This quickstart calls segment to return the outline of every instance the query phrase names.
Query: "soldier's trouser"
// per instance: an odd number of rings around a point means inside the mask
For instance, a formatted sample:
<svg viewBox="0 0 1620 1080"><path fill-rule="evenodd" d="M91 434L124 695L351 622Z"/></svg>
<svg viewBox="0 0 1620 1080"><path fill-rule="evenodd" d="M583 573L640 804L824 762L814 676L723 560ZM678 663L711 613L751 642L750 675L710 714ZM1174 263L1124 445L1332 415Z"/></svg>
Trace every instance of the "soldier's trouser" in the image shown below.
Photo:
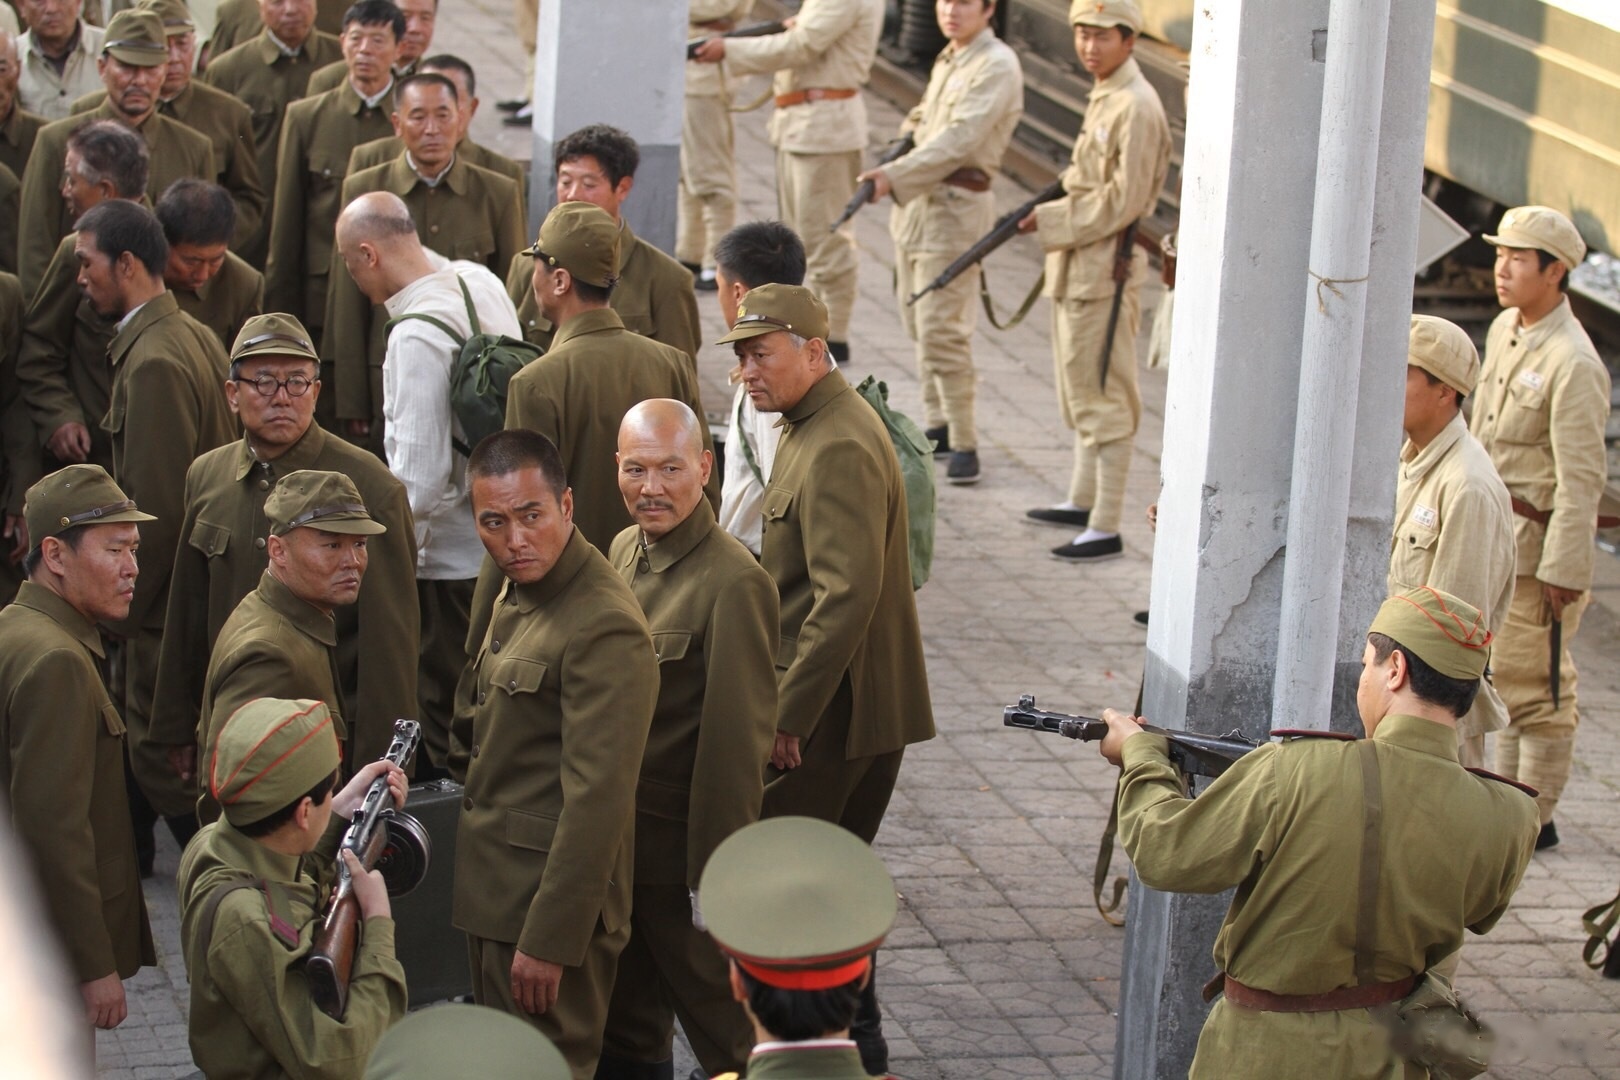
<svg viewBox="0 0 1620 1080"><path fill-rule="evenodd" d="M1066 425L1075 432L1075 460L1068 499L1076 505L1091 509L1090 526L1102 531L1117 533L1122 514L1125 482L1129 467L1132 442L1140 421L1141 405L1137 382L1136 342L1140 323L1140 286L1134 279L1124 290L1105 384L1102 378L1101 355L1106 335L1112 297L1092 300L1053 298L1052 331L1056 390L1060 412Z"/></svg>
<svg viewBox="0 0 1620 1080"><path fill-rule="evenodd" d="M568 1063L573 1080L592 1080L602 1045L602 1035L618 957L630 934L629 922L610 934L599 921L589 943L583 965L563 968L556 1004L544 1014L527 1014L512 998L511 969L516 950L515 943L497 942L468 934L470 968L474 1002L502 1010L532 1024L554 1043Z"/></svg>
<svg viewBox="0 0 1620 1080"><path fill-rule="evenodd" d="M905 301L941 273L955 258L955 252L914 252L896 245L896 296L903 326L915 345L927 429L948 426L948 444L955 450L975 450L977 446L974 406L976 383L971 346L978 308L977 274L965 273L944 288L932 292L911 306Z"/></svg>
<svg viewBox="0 0 1620 1080"><path fill-rule="evenodd" d="M121 665L123 716L127 730L126 743L132 770L139 786L151 807L163 817L187 818L194 814L197 792L193 782L182 781L169 764L165 747L147 741L151 724L151 712L162 632L160 628L142 628L123 643Z"/></svg>
<svg viewBox="0 0 1620 1080"><path fill-rule="evenodd" d="M675 254L678 260L708 269L714 268L714 243L734 226L736 214L736 182L733 123L727 98L713 95L688 95L685 99L681 144L678 229Z"/></svg>
<svg viewBox="0 0 1620 1080"><path fill-rule="evenodd" d="M851 227L847 225L833 234L828 229L855 191L861 166L860 151L826 154L801 154L779 150L776 158L779 217L799 234L806 248L807 272L804 283L829 309L830 341L847 342L852 308L856 294L858 258Z"/></svg>
<svg viewBox="0 0 1620 1080"><path fill-rule="evenodd" d="M475 579L418 579L417 587L420 611L420 663L418 673L418 702L423 742L433 766L444 767L448 750L449 726L454 707L456 686L469 662L465 650L470 618L470 607L476 583Z"/></svg>
<svg viewBox="0 0 1620 1080"><path fill-rule="evenodd" d="M1531 575L1516 578L1514 596L1491 656L1494 683L1510 715L1510 727L1496 734L1496 772L1536 788L1541 824L1549 822L1569 776L1578 722L1577 673L1569 649L1590 598L1590 592L1563 610L1559 705L1555 709L1550 694L1549 611L1544 604L1541 583Z"/></svg>
<svg viewBox="0 0 1620 1080"><path fill-rule="evenodd" d="M1429 1076L1428 1070L1399 1060L1391 1047L1387 1029L1366 1009L1293 1013L1269 1012L1236 1007L1223 997L1217 999L1201 1031L1189 1075L1190 1080L1231 1080L1235 1078L1310 1077L1338 1080L1420 1080Z"/></svg>
<svg viewBox="0 0 1620 1080"><path fill-rule="evenodd" d="M630 939L618 961L602 1049L603 1055L647 1063L669 1060L673 1052L673 1023L676 1015L697 1060L707 1074L742 1071L752 1050L754 1031L745 1013L731 995L728 963L711 937L693 926L688 888L679 884L635 884Z"/></svg>
<svg viewBox="0 0 1620 1080"><path fill-rule="evenodd" d="M800 747L802 764L786 772L767 764L761 818L795 815L812 817L837 824L870 844L878 832L899 772L904 750L851 759L846 757L845 751L852 710L852 693L847 673L813 733Z"/></svg>
<svg viewBox="0 0 1620 1080"><path fill-rule="evenodd" d="M539 0L514 0L514 24L521 46L529 59L529 73L531 77L525 87L523 96L527 98L532 90L533 60L537 47L537 24L539 12Z"/></svg>

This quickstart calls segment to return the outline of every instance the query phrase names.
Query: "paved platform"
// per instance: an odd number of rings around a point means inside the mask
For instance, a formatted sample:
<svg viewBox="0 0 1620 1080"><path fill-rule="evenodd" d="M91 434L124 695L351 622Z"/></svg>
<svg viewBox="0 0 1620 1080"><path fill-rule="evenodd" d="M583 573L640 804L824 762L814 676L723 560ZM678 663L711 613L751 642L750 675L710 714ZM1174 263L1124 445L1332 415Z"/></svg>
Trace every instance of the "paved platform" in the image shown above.
<svg viewBox="0 0 1620 1080"><path fill-rule="evenodd" d="M903 912L878 968L896 1074L912 1080L1111 1076L1123 932L1105 924L1090 902L1090 874L1115 775L1090 746L1001 728L1000 709L1027 691L1051 707L1077 711L1132 705L1140 676L1145 636L1130 616L1147 605L1153 540L1141 515L1156 494L1166 375L1142 371L1144 414L1129 486L1125 558L1093 567L1062 565L1046 555L1066 534L1025 524L1023 510L1064 496L1072 445L1053 398L1047 308L1043 301L1024 325L1007 334L981 327L976 343L984 481L972 488L940 487L936 562L919 602L940 737L909 752L878 846L904 894ZM1513 907L1493 933L1465 947L1459 987L1504 1037L1496 1078L1620 1078L1620 982L1605 981L1581 965L1579 913L1620 884L1620 561L1604 556L1594 603L1574 644L1584 713L1576 769L1558 817L1563 845L1536 857ZM162 962L131 981L131 1019L98 1039L100 1077L176 1078L193 1072L185 1036L186 987L173 882L177 853L165 845L147 891ZM894 310L886 210L872 207L855 220L862 253L850 377L880 376L899 409L921 416L912 352ZM521 93L522 55L507 28L510 6L495 0L447 0L434 46L474 60L485 107L475 137L516 156L528 156L528 134L497 126L492 102ZM773 165L762 111L737 117L744 219L774 215ZM1005 306L1018 300L1040 270L1034 242L1018 239L990 260L993 288ZM714 347L699 359L709 409L725 410L730 351ZM874 146L891 135L901 115L891 104L871 99ZM700 300L711 341L722 333L716 303ZM1028 196L1003 180L995 188L1003 210Z"/></svg>

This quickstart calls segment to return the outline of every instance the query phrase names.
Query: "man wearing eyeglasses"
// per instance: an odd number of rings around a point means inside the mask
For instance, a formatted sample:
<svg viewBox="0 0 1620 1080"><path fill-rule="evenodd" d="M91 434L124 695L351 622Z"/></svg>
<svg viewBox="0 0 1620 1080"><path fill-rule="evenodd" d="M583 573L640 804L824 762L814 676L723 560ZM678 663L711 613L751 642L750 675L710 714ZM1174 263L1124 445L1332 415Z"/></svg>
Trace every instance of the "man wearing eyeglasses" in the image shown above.
<svg viewBox="0 0 1620 1080"><path fill-rule="evenodd" d="M224 397L244 428L244 438L198 457L186 473L183 517L165 623L150 741L163 749L171 772L185 785L195 784L197 727L205 670L219 631L238 603L255 588L268 564L269 523L264 506L274 484L288 473L304 469L341 472L352 480L371 516L388 529L369 541L369 566L356 603L336 609L338 685L347 705L348 745L357 761L375 760L385 750L394 717L415 716L418 609L413 576L416 559L414 530L404 488L376 456L330 435L313 420L321 385L316 352L303 325L289 314L271 313L248 319L233 345Z"/></svg>

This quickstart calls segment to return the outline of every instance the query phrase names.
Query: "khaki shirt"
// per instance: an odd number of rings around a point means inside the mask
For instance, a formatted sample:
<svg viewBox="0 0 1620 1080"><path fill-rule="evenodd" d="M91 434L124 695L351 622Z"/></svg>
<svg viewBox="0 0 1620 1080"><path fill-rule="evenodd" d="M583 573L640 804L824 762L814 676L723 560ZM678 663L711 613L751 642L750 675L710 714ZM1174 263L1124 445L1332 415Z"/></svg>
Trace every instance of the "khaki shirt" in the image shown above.
<svg viewBox="0 0 1620 1080"><path fill-rule="evenodd" d="M959 168L976 168L994 177L1022 114L1024 84L1017 55L987 28L958 53L948 46L936 59L923 99L904 120L900 133L914 135L915 149L882 168L892 184L895 203L890 226L895 243L907 250L960 253L988 232L994 221L995 201L991 191L975 192L942 182Z"/></svg>
<svg viewBox="0 0 1620 1080"><path fill-rule="evenodd" d="M666 253L634 235L628 223L621 221L620 249L621 253L620 279L610 294L609 304L629 330L675 348L692 358L694 374L696 357L703 343L692 274ZM527 340L549 350L555 330L542 313L533 291L534 257L522 254L512 260L506 281Z"/></svg>
<svg viewBox="0 0 1620 1080"><path fill-rule="evenodd" d="M689 22L689 42L715 36L722 28L711 24L724 23L733 27L741 25L753 8L754 0L691 0L688 10ZM704 96L721 96L726 94L725 64L707 64L689 60L686 64L685 92L687 97Z"/></svg>
<svg viewBox="0 0 1620 1080"><path fill-rule="evenodd" d="M391 739L394 719L417 715L416 690L420 618L414 574L416 555L413 523L402 485L376 456L331 435L313 423L298 441L272 462L258 462L244 437L200 456L186 471L183 512L173 567L148 738L159 744L184 745L195 739L209 658L221 629L240 601L256 587L268 562L266 551L269 524L262 507L276 481L291 472L307 469L340 472L352 478L370 515L389 530L368 540L369 560L357 603L336 610L338 688L347 707L350 758L363 764L381 757Z"/></svg>
<svg viewBox="0 0 1620 1080"><path fill-rule="evenodd" d="M228 353L246 320L263 313L264 276L233 252L227 252L220 271L197 291L172 289L181 309L216 333Z"/></svg>
<svg viewBox="0 0 1620 1080"><path fill-rule="evenodd" d="M469 137L462 140L456 148L457 160L497 173L510 179L519 186L520 196L526 196L527 180L522 164L483 146ZM403 140L396 135L364 143L356 147L351 155L349 170L351 176L367 169L387 164L399 158L406 149ZM505 272L504 268L496 268L497 277Z"/></svg>
<svg viewBox="0 0 1620 1080"><path fill-rule="evenodd" d="M766 489L761 563L776 582L781 600L781 639L778 653L779 729L802 739L810 737L846 676L852 688L852 709L846 753L850 759L891 752L934 737L935 730L909 563L907 503L899 466L891 441L877 413L833 369L783 414L784 429Z"/></svg>
<svg viewBox="0 0 1620 1080"><path fill-rule="evenodd" d="M346 206L364 193L390 191L406 202L423 246L449 258L481 264L499 276L526 245L521 191L511 179L456 159L435 186L431 186L409 165L403 152L389 163L349 175L344 182L340 204ZM379 373L378 399L373 401L373 372L380 372L385 356L387 314L381 305L371 305L347 271L333 246L321 355L334 364L337 416L346 419L371 419L382 416Z"/></svg>
<svg viewBox="0 0 1620 1080"><path fill-rule="evenodd" d="M72 103L80 97L102 87L97 61L103 50L104 30L81 19L79 40L71 52L60 74L38 49L31 32L26 32L16 39L16 47L21 65L17 94L20 107L53 122L69 116Z"/></svg>
<svg viewBox="0 0 1620 1080"><path fill-rule="evenodd" d="M1061 177L1067 196L1036 208L1037 237L1047 253L1044 295L1055 298L1096 299L1113 296L1113 267L1118 236L1129 224L1153 213L1166 178L1172 139L1161 100L1134 58L1128 58L1116 71L1093 86L1071 162ZM1145 252L1134 253L1132 279L1139 281L1145 269Z"/></svg>
<svg viewBox="0 0 1620 1080"><path fill-rule="evenodd" d="M1185 798L1160 736L1134 735L1125 742L1118 800L1119 838L1143 883L1154 889L1207 895L1238 887L1213 947L1215 966L1248 986L1278 994L1311 995L1354 986L1364 785L1360 748L1350 741L1301 737L1260 746L1193 799ZM1534 800L1507 782L1475 776L1457 764L1457 735L1443 724L1393 714L1380 721L1375 733L1382 800L1380 881L1372 955L1375 981L1392 982L1418 974L1458 950L1465 930L1486 934L1504 914L1526 868L1539 827ZM1243 1013L1245 1058L1229 1057L1232 1043L1206 1027L1194 1076L1401 1076L1385 1038L1345 1039L1337 1023L1367 1024L1365 1010L1347 1010L1336 1014ZM1223 1002L1208 1023L1214 1027L1234 1019Z"/></svg>
<svg viewBox="0 0 1620 1080"><path fill-rule="evenodd" d="M0 124L0 164L10 169L20 178L24 172L39 131L48 121L43 117L27 112L19 105L14 104L10 117Z"/></svg>
<svg viewBox="0 0 1620 1080"><path fill-rule="evenodd" d="M19 246L19 274L26 288L37 288L61 239L73 232L73 221L61 191L68 135L88 119L122 121L121 115L106 101L86 116L72 116L44 126L39 133L23 179L22 212ZM150 164L146 193L154 204L168 185L183 177L214 181L218 173L210 138L156 111L137 130L149 146Z"/></svg>
<svg viewBox="0 0 1620 1080"><path fill-rule="evenodd" d="M1520 328L1517 308L1504 310L1489 329L1481 377L1473 399L1470 431L1485 446L1510 495L1552 515L1546 526L1514 514L1518 574L1563 588L1585 592L1592 580L1596 519L1607 476L1604 435L1610 409L1611 380L1590 339L1573 315L1567 299L1530 329Z"/></svg>
<svg viewBox="0 0 1620 1080"><path fill-rule="evenodd" d="M646 616L658 662L658 696L636 792L635 883L697 886L710 854L727 836L758 819L763 795L763 768L773 746L777 716L775 666L779 613L775 585L749 551L718 527L708 502L700 500L690 516L655 543L644 547L639 526L631 525L614 539L609 560L633 591Z"/></svg>
<svg viewBox="0 0 1620 1080"><path fill-rule="evenodd" d="M452 730L452 762L465 762L465 798L457 832L453 924L478 938L512 943L529 955L568 967L579 967L599 923L610 934L624 926L630 913L636 782L658 692L657 661L644 617L634 596L603 556L575 528L553 568L537 583L503 588L475 663L476 706L470 730Z"/></svg>
<svg viewBox="0 0 1620 1080"><path fill-rule="evenodd" d="M134 600L123 626L130 635L137 629L161 629L185 505L183 495L186 470L198 455L237 438L239 428L227 405L222 386L229 370L226 354L215 334L179 310L174 296L166 291L140 307L115 335L107 350L114 372L110 405L101 426L111 437L113 474L126 495L158 520L144 523L141 532L142 571L137 580Z"/></svg>
<svg viewBox="0 0 1620 1080"><path fill-rule="evenodd" d="M355 953L344 1019L334 1021L314 1005L303 967L328 896L332 862L344 824L335 817L316 852L301 858L278 854L222 820L205 826L184 849L177 882L181 911L181 940L190 989L189 1026L191 1051L196 1065L208 1076L268 1078L292 1077L331 1080L360 1076L382 1032L405 1015L408 998L405 974L394 953L395 923L390 917L365 919ZM271 882L271 902L263 888L240 888L225 896L217 907L210 939L202 939L202 913L216 889L242 880ZM291 943L277 934L276 923L293 928L298 937Z"/></svg>
<svg viewBox="0 0 1620 1080"><path fill-rule="evenodd" d="M1425 585L1447 591L1479 609L1491 634L1499 632L1507 614L1515 583L1514 523L1506 489L1486 453L1458 415L1421 451L1408 440L1402 450L1387 585L1388 595ZM1509 718L1498 696L1486 685L1468 715L1458 721L1458 733L1468 737L1506 728Z"/></svg>
<svg viewBox="0 0 1620 1080"><path fill-rule="evenodd" d="M808 89L859 90L866 84L876 53L884 16L885 0L805 0L790 30L772 36L727 40L725 65L730 74L745 75L775 72L772 89L777 97ZM868 138L867 113L863 95L857 93L848 98L808 102L774 110L769 126L770 143L780 151L804 154L842 153L865 150Z"/></svg>
<svg viewBox="0 0 1620 1080"><path fill-rule="evenodd" d="M125 727L103 684L104 648L99 629L57 594L36 583L24 581L13 604L0 611L0 782L13 831L27 856L47 912L77 982L90 981L114 972L125 979L156 960L134 852L132 828L124 785Z"/></svg>

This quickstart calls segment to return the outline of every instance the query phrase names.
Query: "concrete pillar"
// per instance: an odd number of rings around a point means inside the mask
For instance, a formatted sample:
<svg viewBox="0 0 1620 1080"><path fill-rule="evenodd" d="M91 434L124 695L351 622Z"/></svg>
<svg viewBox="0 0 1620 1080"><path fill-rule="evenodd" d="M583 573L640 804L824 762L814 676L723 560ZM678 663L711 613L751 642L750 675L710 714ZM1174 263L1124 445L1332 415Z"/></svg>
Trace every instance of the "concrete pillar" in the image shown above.
<svg viewBox="0 0 1620 1080"><path fill-rule="evenodd" d="M1180 256L1151 609L1143 712L1163 726L1221 734L1236 728L1261 739L1273 725L1273 711L1298 435L1328 403L1312 397L1300 413L1300 371L1306 331L1300 284L1309 279L1326 68L1331 49L1329 0L1232 0L1198 7L1194 16L1192 81L1179 239ZM1382 80L1389 89L1380 123L1364 304L1367 320L1359 351L1360 378L1349 402L1332 402L1354 428L1354 449L1333 467L1353 474L1330 505L1311 510L1348 540L1330 622L1340 630L1328 664L1306 676L1328 687L1347 658L1360 656L1359 639L1383 589L1397 456L1428 66L1435 0L1391 0L1390 51ZM1210 949L1230 898L1160 894L1132 879L1115 1066L1116 1078L1186 1077L1207 1009L1199 990L1214 972ZM1338 707L1331 716L1290 718L1290 726L1351 728L1354 711Z"/></svg>
<svg viewBox="0 0 1620 1080"><path fill-rule="evenodd" d="M607 123L627 131L639 144L640 162L633 191L622 212L636 234L669 253L673 251L677 218L676 209L685 76L686 4L603 3L599 0L545 0L540 5L533 91L533 149L529 204L531 237L556 201L552 149L565 136L590 123Z"/></svg>

